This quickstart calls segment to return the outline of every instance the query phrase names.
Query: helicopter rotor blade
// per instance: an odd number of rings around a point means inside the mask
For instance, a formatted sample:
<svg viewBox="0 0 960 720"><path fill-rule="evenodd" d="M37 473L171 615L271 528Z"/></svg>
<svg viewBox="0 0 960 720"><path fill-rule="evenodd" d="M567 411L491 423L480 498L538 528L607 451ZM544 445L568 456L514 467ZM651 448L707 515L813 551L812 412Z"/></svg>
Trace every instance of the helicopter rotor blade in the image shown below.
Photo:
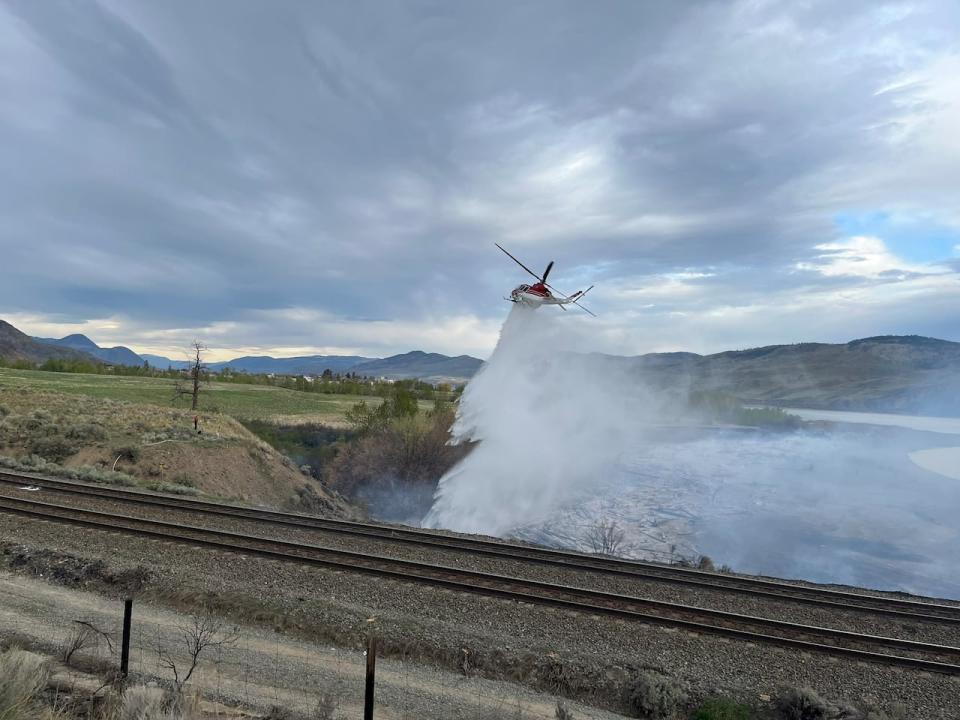
<svg viewBox="0 0 960 720"><path fill-rule="evenodd" d="M594 313L581 304L575 300L573 303L593 317L597 317Z"/></svg>
<svg viewBox="0 0 960 720"><path fill-rule="evenodd" d="M546 285L546 280L554 264L554 261L550 261L546 268L540 281Z"/></svg>
<svg viewBox="0 0 960 720"><path fill-rule="evenodd" d="M494 244L509 257L513 260L532 276L539 281L541 280L540 276L535 273L531 270L514 256L501 246L497 243Z"/></svg>

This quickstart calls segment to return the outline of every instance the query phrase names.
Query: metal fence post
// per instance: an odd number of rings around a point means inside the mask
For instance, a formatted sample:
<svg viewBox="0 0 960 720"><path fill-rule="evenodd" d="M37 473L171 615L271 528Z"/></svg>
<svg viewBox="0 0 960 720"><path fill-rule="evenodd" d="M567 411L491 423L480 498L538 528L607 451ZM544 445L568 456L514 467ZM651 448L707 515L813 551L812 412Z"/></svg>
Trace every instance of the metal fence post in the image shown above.
<svg viewBox="0 0 960 720"><path fill-rule="evenodd" d="M374 714L375 665L376 661L377 639L372 632L368 637L366 656L366 676L365 691L364 720L373 720Z"/></svg>
<svg viewBox="0 0 960 720"><path fill-rule="evenodd" d="M129 667L129 656L131 627L132 609L133 600L129 598L124 601L124 612L122 638L121 652L120 671L123 678L127 678Z"/></svg>

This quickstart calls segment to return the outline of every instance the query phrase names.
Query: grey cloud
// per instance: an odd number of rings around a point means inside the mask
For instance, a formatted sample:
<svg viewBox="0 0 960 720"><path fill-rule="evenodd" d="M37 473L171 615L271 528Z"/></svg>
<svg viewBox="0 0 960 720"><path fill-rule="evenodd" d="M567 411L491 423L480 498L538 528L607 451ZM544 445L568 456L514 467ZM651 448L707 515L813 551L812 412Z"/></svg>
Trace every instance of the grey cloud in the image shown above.
<svg viewBox="0 0 960 720"><path fill-rule="evenodd" d="M957 173L937 167L937 181L898 183L891 166L911 178L933 176L929 158L889 139L908 113L935 113L913 87L877 92L954 46L940 29L960 19L960 10L946 2L920 3L911 13L896 15L897 5L816 2L790 8L744 3L609 3L603 12L582 3L486 3L32 2L14 0L4 6L22 43L21 63L40 53L48 60L32 86L0 76L0 92L22 100L21 116L0 116L0 138L11 160L0 173L1 240L7 260L0 285L0 312L34 312L78 319L122 315L158 329L247 321L256 312L306 307L354 322L390 318L429 325L438 314L495 317L503 313L499 298L518 276L491 243L515 234L516 251L536 267L556 258L555 277L567 291L583 281L635 286L677 269L720 268L715 277L695 281L722 301L731 287L750 298L790 288L856 287L860 281L795 272L795 265L818 256L815 245L835 239L831 216L844 209L905 204L948 216L943 188ZM600 293L601 310L628 318L630 307ZM946 317L923 322L943 335L956 329ZM302 328L302 345L311 344L311 328ZM901 330L911 330L907 307Z"/></svg>

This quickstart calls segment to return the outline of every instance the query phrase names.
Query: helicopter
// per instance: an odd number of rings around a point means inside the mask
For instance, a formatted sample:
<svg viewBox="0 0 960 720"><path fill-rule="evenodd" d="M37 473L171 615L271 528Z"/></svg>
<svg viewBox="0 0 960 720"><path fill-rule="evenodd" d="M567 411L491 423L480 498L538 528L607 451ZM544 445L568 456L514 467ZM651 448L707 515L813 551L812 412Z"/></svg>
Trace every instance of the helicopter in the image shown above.
<svg viewBox="0 0 960 720"><path fill-rule="evenodd" d="M578 302L595 286L591 285L586 290L578 291L567 297L545 282L555 262L550 261L541 277L535 273L499 244L495 243L498 248L538 281L532 285L522 284L513 289L506 300L533 308L537 308L543 305L558 305L562 310L566 310L565 304L574 304L595 318L596 315Z"/></svg>

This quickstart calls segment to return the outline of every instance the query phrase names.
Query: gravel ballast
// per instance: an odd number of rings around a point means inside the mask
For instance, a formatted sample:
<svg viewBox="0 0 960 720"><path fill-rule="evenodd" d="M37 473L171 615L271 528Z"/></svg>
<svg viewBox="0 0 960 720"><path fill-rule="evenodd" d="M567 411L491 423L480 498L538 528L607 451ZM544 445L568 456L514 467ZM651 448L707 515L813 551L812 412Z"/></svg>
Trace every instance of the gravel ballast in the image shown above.
<svg viewBox="0 0 960 720"><path fill-rule="evenodd" d="M905 703L917 719L959 718L960 682L946 677L736 642L655 627L440 590L424 586L288 564L116 534L0 515L0 538L12 544L106 562L112 570L142 566L152 573L144 586L146 596L182 604L189 601L237 611L249 608L251 617L259 611L261 624L275 624L285 631L309 635L321 627L328 637L359 638L369 618L375 618L390 648L409 647L411 655L486 668L498 666L515 675L530 657L550 658L578 676L564 678L566 693L583 697L593 690L597 704L615 705L618 700L610 694L638 669L651 667L683 680L697 697L722 692L760 706L785 686L811 686L833 701L857 705Z"/></svg>
<svg viewBox="0 0 960 720"><path fill-rule="evenodd" d="M634 596L802 624L841 629L860 633L960 647L960 625L910 621L873 614L866 610L833 609L808 604L647 580L628 578L502 558L494 558L449 550L428 548L402 543L356 537L317 529L305 529L213 515L190 510L173 510L82 496L45 489L41 492L30 493L28 498L69 506L167 522L219 529L263 537L452 567ZM8 486L0 485L0 495L23 498Z"/></svg>

